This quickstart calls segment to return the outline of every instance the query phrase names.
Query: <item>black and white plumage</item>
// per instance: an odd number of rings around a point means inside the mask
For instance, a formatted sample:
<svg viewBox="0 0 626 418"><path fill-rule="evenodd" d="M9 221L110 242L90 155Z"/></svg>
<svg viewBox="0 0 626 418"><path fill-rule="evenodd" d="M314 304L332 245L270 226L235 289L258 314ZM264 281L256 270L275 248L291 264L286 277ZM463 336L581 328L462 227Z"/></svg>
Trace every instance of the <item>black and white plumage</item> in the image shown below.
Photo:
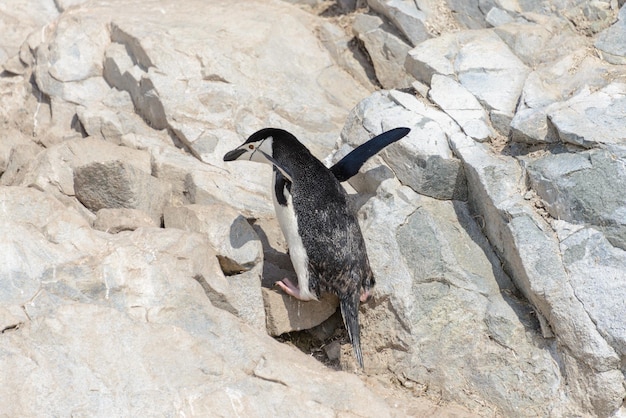
<svg viewBox="0 0 626 418"><path fill-rule="evenodd" d="M355 175L366 160L389 144L398 140L409 132L409 128L398 128L379 135L354 150L330 169L326 167L294 136L285 130L266 128L251 135L244 144L224 156L224 161L245 160L267 163L273 165L273 198L278 220L286 239L290 255L298 280L297 287L287 279L277 283L285 292L302 300L317 300L323 291L338 295L342 315L359 364L363 368L363 360L360 345L360 332L358 316L359 302L367 300L375 282L369 263L364 242L357 219L350 207L347 194L340 183Z"/></svg>

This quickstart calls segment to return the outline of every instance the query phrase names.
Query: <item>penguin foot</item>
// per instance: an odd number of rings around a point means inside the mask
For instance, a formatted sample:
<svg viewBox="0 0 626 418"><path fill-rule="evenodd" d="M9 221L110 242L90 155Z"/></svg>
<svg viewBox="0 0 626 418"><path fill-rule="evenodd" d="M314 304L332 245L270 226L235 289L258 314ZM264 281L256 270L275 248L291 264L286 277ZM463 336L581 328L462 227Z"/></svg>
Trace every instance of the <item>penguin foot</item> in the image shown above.
<svg viewBox="0 0 626 418"><path fill-rule="evenodd" d="M363 290L362 288L360 296L360 302L364 303L368 301L370 299L371 295L369 290Z"/></svg>
<svg viewBox="0 0 626 418"><path fill-rule="evenodd" d="M277 281L275 284L279 286L283 291L289 295L301 300L306 300L301 297L299 288L295 285L287 278L286 278L281 281Z"/></svg>
<svg viewBox="0 0 626 418"><path fill-rule="evenodd" d="M274 282L274 284L279 286L285 293L299 300L304 301L313 301L313 300L317 301L319 299L315 295L311 293L306 291L302 292L301 291L298 285L293 284L287 277L281 281Z"/></svg>

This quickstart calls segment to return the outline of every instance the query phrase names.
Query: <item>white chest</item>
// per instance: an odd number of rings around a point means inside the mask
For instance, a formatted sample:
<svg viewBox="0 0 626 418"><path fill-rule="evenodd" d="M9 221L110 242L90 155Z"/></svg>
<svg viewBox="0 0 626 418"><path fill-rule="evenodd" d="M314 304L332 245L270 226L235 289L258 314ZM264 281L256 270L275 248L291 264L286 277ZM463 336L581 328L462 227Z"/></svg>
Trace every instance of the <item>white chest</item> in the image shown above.
<svg viewBox="0 0 626 418"><path fill-rule="evenodd" d="M297 216L294 210L292 196L285 187L284 193L287 201L287 206L280 205L277 200L275 188L272 188L273 192L273 200L277 218L288 245L290 258L294 267L298 280L298 285L300 292L301 300L317 300L316 295L309 290L309 280L310 274L308 266L308 257L301 238L298 232ZM274 173L274 183L275 181L276 173Z"/></svg>

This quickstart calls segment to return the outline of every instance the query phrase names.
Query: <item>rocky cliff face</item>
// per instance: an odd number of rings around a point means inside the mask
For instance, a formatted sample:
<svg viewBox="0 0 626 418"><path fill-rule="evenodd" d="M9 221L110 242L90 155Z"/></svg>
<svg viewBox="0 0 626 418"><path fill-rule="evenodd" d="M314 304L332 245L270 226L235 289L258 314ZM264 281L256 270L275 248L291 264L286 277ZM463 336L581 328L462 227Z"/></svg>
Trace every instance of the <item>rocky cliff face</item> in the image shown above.
<svg viewBox="0 0 626 418"><path fill-rule="evenodd" d="M311 416L613 416L626 410L626 9L621 1L384 0L357 1L55 0L10 0L0 3L0 344L0 403L6 416L64 415ZM377 283L373 300L360 307L365 373L357 374L337 313L335 298L301 304L271 287L274 280L294 275L271 205L270 172L267 166L221 162L222 156L254 131L267 125L289 129L328 164L371 137L395 126L409 126L412 133L374 158L350 182Z"/></svg>

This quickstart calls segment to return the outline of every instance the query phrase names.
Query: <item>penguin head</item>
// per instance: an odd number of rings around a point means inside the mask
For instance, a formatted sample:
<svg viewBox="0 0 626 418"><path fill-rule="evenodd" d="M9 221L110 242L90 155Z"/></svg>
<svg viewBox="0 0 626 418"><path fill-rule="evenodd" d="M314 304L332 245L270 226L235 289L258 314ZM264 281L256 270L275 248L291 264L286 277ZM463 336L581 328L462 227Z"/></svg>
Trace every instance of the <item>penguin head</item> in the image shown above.
<svg viewBox="0 0 626 418"><path fill-rule="evenodd" d="M265 128L254 133L240 146L225 154L223 158L224 161L245 160L270 164L274 163L269 159L273 157L273 144L277 129Z"/></svg>
<svg viewBox="0 0 626 418"><path fill-rule="evenodd" d="M240 146L229 152L224 155L223 160L226 161L245 160L269 164L274 166L291 181L291 176L288 169L286 169L285 164L278 161L275 156L275 148L278 144L294 141L298 143L297 139L291 134L285 130L274 128L264 128L254 133Z"/></svg>

